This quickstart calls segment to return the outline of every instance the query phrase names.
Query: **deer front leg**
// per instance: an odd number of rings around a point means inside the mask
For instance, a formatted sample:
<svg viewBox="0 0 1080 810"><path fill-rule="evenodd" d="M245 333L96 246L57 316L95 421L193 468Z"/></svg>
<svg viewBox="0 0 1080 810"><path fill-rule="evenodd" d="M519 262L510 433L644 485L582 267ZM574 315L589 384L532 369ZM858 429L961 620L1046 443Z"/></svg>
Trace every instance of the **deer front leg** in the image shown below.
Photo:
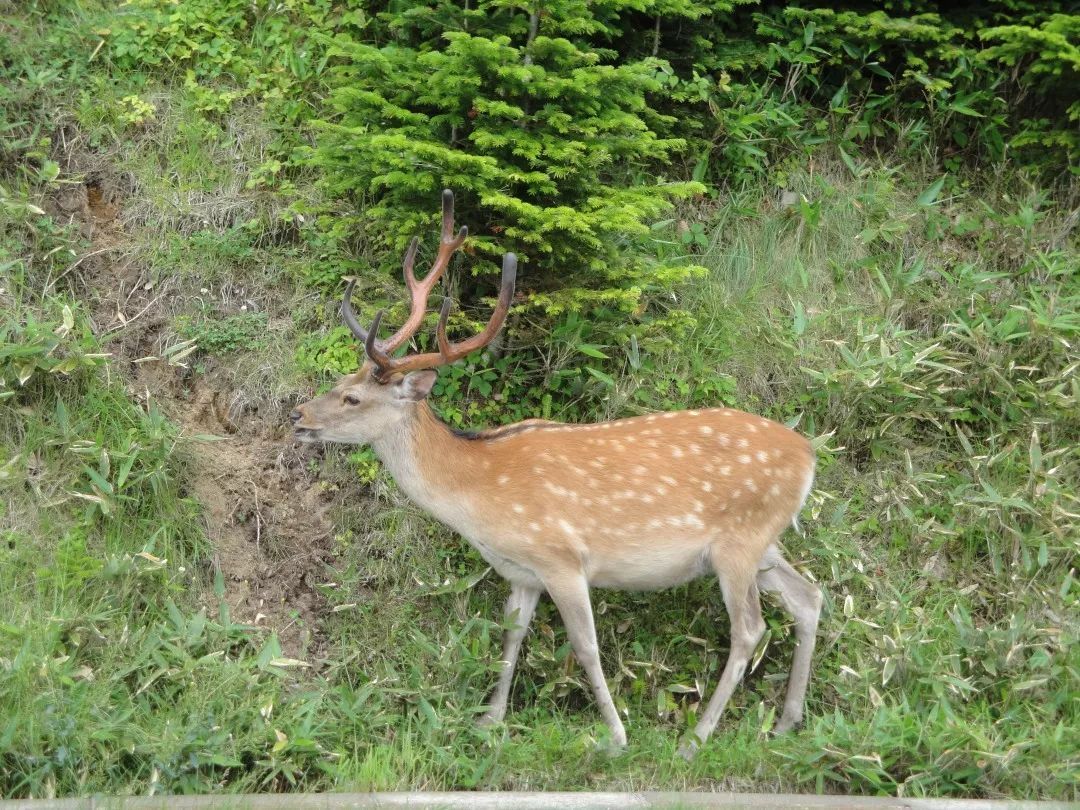
<svg viewBox="0 0 1080 810"><path fill-rule="evenodd" d="M541 593L541 589L511 583L511 589L504 611L504 633L503 637L502 664L498 683L489 701L488 709L479 721L482 726L498 722L504 719L515 669L521 646Z"/></svg>
<svg viewBox="0 0 1080 810"><path fill-rule="evenodd" d="M594 622L587 582L580 573L574 573L561 578L546 580L545 584L564 621L573 650L589 679L603 718L610 729L613 743L621 748L626 745L627 739L625 731L612 699L601 668Z"/></svg>

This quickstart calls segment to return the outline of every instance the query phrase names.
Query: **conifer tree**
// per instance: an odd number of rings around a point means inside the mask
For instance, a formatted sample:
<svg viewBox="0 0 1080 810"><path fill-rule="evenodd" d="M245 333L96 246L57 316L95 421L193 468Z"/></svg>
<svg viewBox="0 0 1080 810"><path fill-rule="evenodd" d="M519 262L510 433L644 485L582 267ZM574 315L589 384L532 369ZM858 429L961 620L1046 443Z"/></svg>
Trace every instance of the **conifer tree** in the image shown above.
<svg viewBox="0 0 1080 810"><path fill-rule="evenodd" d="M341 59L330 101L338 117L324 123L315 157L333 194L354 194L370 202L364 216L399 248L413 235L429 231L439 188L450 187L457 193L459 220L470 224L472 249L492 256L513 248L527 264L525 282L551 309L576 308L603 301L634 309L644 287L669 284L687 270L654 261L649 266L621 247L648 232L648 226L677 198L702 189L697 183L668 182L667 161L686 144L682 138L658 136L656 124L675 125L649 106L649 94L659 91L658 61L650 56L619 63L605 42L625 36L620 20L651 5L697 14L695 3L555 0L531 3L481 0L474 6L440 2L389 6L374 19L372 42L337 37L333 48Z"/></svg>

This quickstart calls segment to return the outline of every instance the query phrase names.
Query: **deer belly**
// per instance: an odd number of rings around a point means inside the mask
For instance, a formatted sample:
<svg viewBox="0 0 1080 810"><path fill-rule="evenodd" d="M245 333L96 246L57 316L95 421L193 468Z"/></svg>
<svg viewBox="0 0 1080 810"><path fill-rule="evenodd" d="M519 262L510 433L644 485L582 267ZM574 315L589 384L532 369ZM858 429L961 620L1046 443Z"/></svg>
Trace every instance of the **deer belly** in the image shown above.
<svg viewBox="0 0 1080 810"><path fill-rule="evenodd" d="M501 554L489 545L471 538L470 543L481 555L488 564L501 576L512 583L529 587L538 588L543 588L541 581L532 569L513 560Z"/></svg>
<svg viewBox="0 0 1080 810"><path fill-rule="evenodd" d="M707 542L696 542L683 544L669 543L657 543L645 539L638 541L630 541L616 549L597 550L590 554L587 572L590 586L627 590L653 590L675 586L700 577L711 570L708 554L709 546Z"/></svg>

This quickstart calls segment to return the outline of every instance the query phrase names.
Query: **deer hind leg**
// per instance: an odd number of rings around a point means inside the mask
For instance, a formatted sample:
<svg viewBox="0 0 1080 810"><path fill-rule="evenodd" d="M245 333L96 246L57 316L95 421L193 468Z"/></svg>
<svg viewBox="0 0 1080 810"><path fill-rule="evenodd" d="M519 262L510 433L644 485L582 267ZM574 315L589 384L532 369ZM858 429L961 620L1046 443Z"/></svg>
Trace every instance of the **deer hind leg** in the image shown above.
<svg viewBox="0 0 1080 810"><path fill-rule="evenodd" d="M720 560L722 550L714 546L711 552L712 563L720 581L724 600L730 620L730 647L728 659L715 691L691 736L680 746L679 753L684 759L690 760L715 728L732 694L743 676L755 649L765 630L765 624L761 616L759 592L753 580L752 568L749 574L733 571Z"/></svg>
<svg viewBox="0 0 1080 810"><path fill-rule="evenodd" d="M499 722L504 718L518 656L541 593L541 589L511 583L511 590L504 611L504 623L509 629L504 630L502 657L502 667L497 685L491 696L486 713L478 721L483 725Z"/></svg>
<svg viewBox="0 0 1080 810"><path fill-rule="evenodd" d="M805 696L809 681L811 664L823 597L820 589L800 574L785 560L776 546L770 546L762 563L768 567L758 573L757 583L761 590L777 593L794 620L797 646L793 658L788 688L781 717L775 728L775 734L784 733L802 721Z"/></svg>
<svg viewBox="0 0 1080 810"><path fill-rule="evenodd" d="M548 592L559 611L567 630L573 650L589 679L602 716L611 731L613 744L621 747L626 745L627 740L625 730L616 710L602 671L594 622L587 581L580 573L575 572L564 577L544 582Z"/></svg>

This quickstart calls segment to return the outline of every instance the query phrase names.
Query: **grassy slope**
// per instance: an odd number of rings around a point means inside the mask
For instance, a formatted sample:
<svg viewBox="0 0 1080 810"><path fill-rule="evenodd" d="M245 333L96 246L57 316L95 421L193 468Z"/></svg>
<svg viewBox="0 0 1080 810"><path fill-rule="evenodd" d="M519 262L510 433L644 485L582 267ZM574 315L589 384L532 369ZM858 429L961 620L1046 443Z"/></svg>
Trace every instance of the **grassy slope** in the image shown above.
<svg viewBox="0 0 1080 810"><path fill-rule="evenodd" d="M682 353L647 357L645 369L624 375L601 410L622 413L634 388L721 372L718 395L821 436L821 475L807 514L808 537L786 537L790 551L828 594L805 730L777 741L766 735L792 650L787 617L772 607L770 643L709 745L691 766L673 757L677 739L723 662L726 620L713 582L650 595L596 594L599 630L608 679L628 717L629 750L612 759L594 745L604 734L551 605L542 604L520 671L507 728L480 732L469 722L493 678L499 605L505 593L462 542L409 507L390 482L359 456L333 450L312 462L333 505L335 561L325 574L320 647L295 653L320 660L313 675L271 662L281 654L272 635L235 623L227 608L202 610L226 590L204 563L212 554L188 486L198 448L126 388L121 359L70 374L48 373L52 359L103 349L124 356L134 332L159 349L193 336L210 349L190 358L195 374L225 386L270 424L314 383L299 347L331 321L310 285L319 247L289 239L274 215L311 189L245 190L272 137L257 108L242 105L226 118L201 117L189 92L151 77L123 85L94 72L60 77L8 105L23 120L68 125L42 152L61 161L55 181L36 173L33 143L3 167L4 348L33 346L28 318L43 320L35 375L0 410L0 782L4 795L276 789L509 788L740 788L1075 797L1077 774L1076 542L1076 431L1077 254L1061 203L1014 180L977 177L927 205L916 199L935 177L915 167L868 162L857 174L832 166L804 171L794 182L814 210L781 209L767 191L746 192L684 215L707 225L709 278L680 293L699 321ZM93 249L54 205L62 185L103 177L118 196L120 260L70 266ZM147 332L134 325L99 341L88 329L121 263L170 288ZM27 61L48 65L50 41L39 17L14 18ZM136 91L157 108L150 124L123 122L124 96ZM239 309L253 297L271 330ZM74 329L62 331L64 304L74 307ZM21 209L22 194L54 216ZM63 345L47 350L58 327Z"/></svg>

